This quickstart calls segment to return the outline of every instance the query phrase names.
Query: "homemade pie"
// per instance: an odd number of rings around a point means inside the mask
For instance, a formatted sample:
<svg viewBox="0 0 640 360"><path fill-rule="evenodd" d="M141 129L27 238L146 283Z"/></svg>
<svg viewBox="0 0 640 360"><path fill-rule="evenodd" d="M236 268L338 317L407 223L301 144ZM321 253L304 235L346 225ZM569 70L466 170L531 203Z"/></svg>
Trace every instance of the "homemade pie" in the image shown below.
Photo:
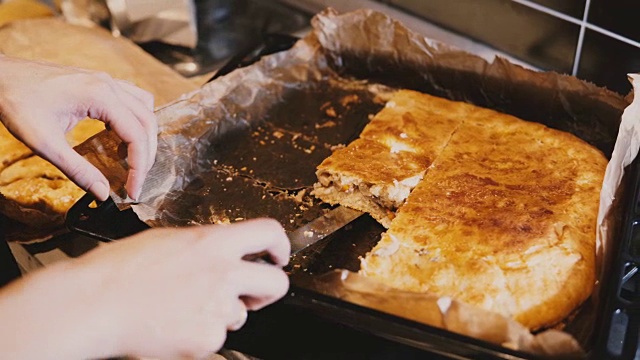
<svg viewBox="0 0 640 360"><path fill-rule="evenodd" d="M487 109L404 90L398 92L363 131L363 137L335 153L318 167L319 183L314 193L321 199L370 211L364 204L375 204L373 214L378 220L381 208L395 215L391 222L385 217L382 222L388 229L379 242L361 261L361 274L401 290L434 293L440 296L451 297L513 318L533 330L555 325L575 310L591 293L595 280L595 241L599 194L607 161L601 152L573 135ZM396 189L404 182L404 192L394 200L392 191L372 191L373 185L384 184L383 189ZM414 119L413 126L408 126L406 119ZM406 164L411 164L411 171L404 171ZM453 111L439 111L447 107Z"/></svg>
<svg viewBox="0 0 640 360"><path fill-rule="evenodd" d="M404 202L411 191L423 177L429 167L446 145L454 132L460 125L464 116L473 110L472 106L461 103L454 103L443 99L432 97L430 102L425 102L423 94L411 91L400 91L378 112L364 129L359 138L346 147L337 150L320 164L316 173L319 181L315 186L314 194L323 201L333 204L339 203L369 213L384 226L388 228L397 210Z"/></svg>

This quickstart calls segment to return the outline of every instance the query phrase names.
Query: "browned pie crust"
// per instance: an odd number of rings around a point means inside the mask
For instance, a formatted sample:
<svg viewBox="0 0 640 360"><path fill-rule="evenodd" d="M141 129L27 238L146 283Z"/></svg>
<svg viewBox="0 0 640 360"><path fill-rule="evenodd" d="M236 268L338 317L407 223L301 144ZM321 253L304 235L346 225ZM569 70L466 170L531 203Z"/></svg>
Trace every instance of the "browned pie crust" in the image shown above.
<svg viewBox="0 0 640 360"><path fill-rule="evenodd" d="M599 151L573 135L487 109L472 106L473 110L451 115L457 125L446 145L433 160L425 175L400 208L380 242L362 260L361 273L398 289L448 296L513 318L531 329L537 329L554 325L567 316L591 294L595 278L595 238L600 189L607 161ZM426 95L401 91L391 101L398 103L398 97L419 97L422 107L429 107L434 98ZM380 165L369 161L369 172L358 173L360 183ZM421 117L421 123L426 132L432 128L429 117ZM468 104L449 102L454 107L471 108ZM343 170L344 164L333 168L334 177Z"/></svg>
<svg viewBox="0 0 640 360"><path fill-rule="evenodd" d="M410 192L422 178L430 165L444 148L466 113L472 110L471 106L453 106L451 102L443 99L432 97L430 102L423 101L426 95L411 91L398 91L387 104L384 109L377 113L363 131L359 139L349 144L346 148L338 149L318 166L316 173L319 181L314 190L314 195L324 201L333 204L339 203L369 213L385 227L389 227L396 209L402 205ZM428 127L423 126L425 122L429 123Z"/></svg>

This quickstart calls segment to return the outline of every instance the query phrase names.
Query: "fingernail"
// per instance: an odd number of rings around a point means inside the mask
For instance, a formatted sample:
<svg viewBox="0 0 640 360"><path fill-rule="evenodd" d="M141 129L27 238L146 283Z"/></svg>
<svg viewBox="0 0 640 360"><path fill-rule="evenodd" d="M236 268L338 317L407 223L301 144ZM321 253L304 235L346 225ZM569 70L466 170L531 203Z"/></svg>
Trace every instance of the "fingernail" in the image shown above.
<svg viewBox="0 0 640 360"><path fill-rule="evenodd" d="M128 176L127 182L125 186L127 193L128 197L136 203L139 199L141 192L142 191L141 186L136 186L135 183L135 172L130 172Z"/></svg>
<svg viewBox="0 0 640 360"><path fill-rule="evenodd" d="M109 195L109 187L105 184L101 182L94 182L89 188L89 192L95 195L98 200L103 201L107 199Z"/></svg>
<svg viewBox="0 0 640 360"><path fill-rule="evenodd" d="M131 194L132 200L136 202L138 202L141 194L141 189L137 189L136 191Z"/></svg>

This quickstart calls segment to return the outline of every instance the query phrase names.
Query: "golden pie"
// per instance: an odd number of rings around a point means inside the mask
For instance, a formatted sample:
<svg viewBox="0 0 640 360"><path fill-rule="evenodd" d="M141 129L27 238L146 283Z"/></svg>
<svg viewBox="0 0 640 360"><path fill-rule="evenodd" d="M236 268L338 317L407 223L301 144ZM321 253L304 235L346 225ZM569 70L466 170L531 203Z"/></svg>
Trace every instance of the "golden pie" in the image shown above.
<svg viewBox="0 0 640 360"><path fill-rule="evenodd" d="M424 164L424 174L398 209L379 243L362 259L360 273L390 286L407 291L428 292L457 299L513 318L533 330L554 325L569 315L591 294L595 280L595 241L599 194L607 160L598 150L573 135L491 110L408 91L400 91L390 100L398 104L407 96L415 98L421 109L446 100L454 111L442 114L451 117L451 131L447 137L436 130L432 133L442 138ZM346 162L334 163L333 167L319 166L319 177L339 178L342 173L348 174L354 183L369 183L368 174L396 167L393 161L384 166L373 158L365 172L355 173ZM434 129L432 112L420 113L410 106L397 111L396 117L410 112L425 133ZM411 138L410 132L404 132L416 145L407 148L413 155L420 146L433 146L426 136ZM344 191L321 179L318 187L335 192ZM366 156L366 151L357 150L357 141L343 149ZM372 193L360 192L359 197L375 197ZM398 173L395 180L401 180L404 174ZM369 124L378 129L380 124L373 122ZM406 131L402 124L395 131ZM362 135L372 132L366 127Z"/></svg>

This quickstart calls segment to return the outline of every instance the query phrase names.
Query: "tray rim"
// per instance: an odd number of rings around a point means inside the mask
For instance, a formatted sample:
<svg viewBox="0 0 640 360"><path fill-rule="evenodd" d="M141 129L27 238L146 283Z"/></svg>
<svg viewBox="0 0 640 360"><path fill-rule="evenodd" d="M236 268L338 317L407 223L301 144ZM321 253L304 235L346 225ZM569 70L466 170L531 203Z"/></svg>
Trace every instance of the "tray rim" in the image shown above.
<svg viewBox="0 0 640 360"><path fill-rule="evenodd" d="M475 338L462 335L373 309L362 306L329 296L310 289L298 286L292 282L290 289L286 296L277 302L300 307L309 304L302 304L299 299L304 298L298 294L306 293L312 305L305 308L319 311L321 306L359 314L366 317L374 316L380 319L385 319L402 327L410 326L428 332L435 338L438 333L448 339L453 337L457 345L464 347L472 344L479 352L468 358L473 359L480 355L498 359L536 359L541 357L533 354L511 349ZM87 193L71 207L65 218L65 225L71 231L105 242L117 240L122 236L96 231L94 226L105 225L98 222L90 222L97 218L101 219L108 218L104 212L119 211L110 198L94 207L88 206L96 200L92 195ZM285 50L292 46L297 38L287 35L275 34L275 36L268 35L264 38L271 42L265 45L264 39L256 44L254 48L249 48L235 56L207 82L212 81L238 68L250 65L266 55ZM627 168L633 170L633 180L625 171L624 197L626 201L621 206L626 209L619 231L613 238L624 237L619 243L630 244L630 229L633 225L629 221L640 224L640 214L633 213L635 200L640 192L640 173L637 169L640 159L636 158ZM610 311L623 305L617 296L619 289L608 283L609 289L607 298L599 308L606 310L605 318L599 310L597 324L599 329L606 328L606 333L599 332L594 335L593 347L587 351L587 358L597 359L601 356L612 356L607 351L606 342L612 330ZM620 246L612 262L617 267L621 261L626 262L629 256L628 251L624 246ZM128 236L150 227L137 218L131 209L128 209L138 222L139 228ZM417 347L410 339L395 338L391 340L410 346ZM375 336L384 337L383 334L374 334L370 328L361 327L357 329ZM345 325L354 325L343 323L340 318L323 317ZM466 355L445 352L441 355L456 355L460 357ZM619 275L615 280L619 288L622 279ZM636 336L635 349L639 342ZM615 275L612 270L609 279ZM640 302L634 307L640 307ZM629 192L634 195L628 197ZM611 299L612 293L615 299Z"/></svg>

